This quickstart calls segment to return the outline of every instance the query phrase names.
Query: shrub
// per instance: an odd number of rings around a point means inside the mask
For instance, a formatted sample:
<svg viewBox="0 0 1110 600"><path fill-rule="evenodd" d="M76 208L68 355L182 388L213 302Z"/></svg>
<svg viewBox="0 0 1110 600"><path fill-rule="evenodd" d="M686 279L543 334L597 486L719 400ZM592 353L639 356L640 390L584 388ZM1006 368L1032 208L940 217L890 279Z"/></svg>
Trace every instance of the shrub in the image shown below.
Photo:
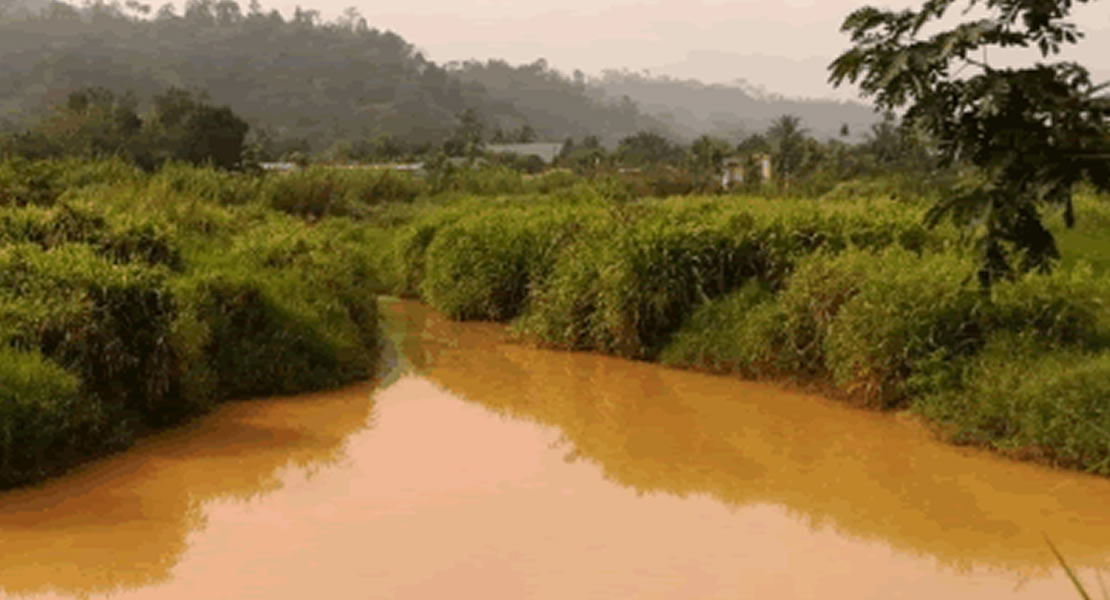
<svg viewBox="0 0 1110 600"><path fill-rule="evenodd" d="M698 198L674 198L612 207L609 222L613 232L596 240L597 248L581 245L561 258L547 286L535 291L535 307L518 326L548 343L568 348L595 348L629 357L648 358L654 355L697 305L720 296L754 278L777 290L783 288L799 260L823 248L828 257L851 246L880 249L894 244L917 251L944 247L949 231L925 231L916 212L890 204L827 207L807 202L772 202L749 198L716 199ZM786 337L770 341L764 351L773 353L758 360L761 369L779 368L815 374L823 370L821 341L809 309L806 285L819 285L817 270L809 280L799 282L785 297L784 316L788 321L779 332ZM588 261L576 258L579 254L591 256Z"/></svg>
<svg viewBox="0 0 1110 600"><path fill-rule="evenodd" d="M573 242L584 227L583 221L595 217L596 213L579 210L575 211L542 209L496 209L463 218L442 228L428 247L426 255L426 272L421 289L424 297L430 304L451 318L468 319L509 320L523 309L530 290L544 281L550 273L561 250Z"/></svg>
<svg viewBox="0 0 1110 600"><path fill-rule="evenodd" d="M989 309L975 282L968 281L974 265L968 259L952 254L929 255L921 258L897 247L875 255L851 252L834 259L834 265L852 264L856 269L855 293L844 299L833 320L827 321L823 343L825 360L837 386L872 406L889 407L901 404L908 398L907 380L926 364L965 360L979 349L983 341L985 311Z"/></svg>
<svg viewBox="0 0 1110 600"><path fill-rule="evenodd" d="M763 363L771 355L766 342L775 335L762 327L768 322L763 316L768 313L768 308L775 306L774 296L769 287L751 279L737 290L699 306L683 324L660 354L660 361L666 365L690 367L721 373L732 372L755 378L766 374L767 366Z"/></svg>
<svg viewBox="0 0 1110 600"><path fill-rule="evenodd" d="M943 434L956 443L987 445L1021 458L1036 459L1079 468L1105 475L1110 473L1110 407L1105 400L1110 394L1110 351L1092 352L1077 348L1051 348L1029 333L998 332L992 335L982 352L962 369L962 385L918 398L914 408L941 425Z"/></svg>
<svg viewBox="0 0 1110 600"><path fill-rule="evenodd" d="M598 307L600 303L599 274L603 267L604 245L590 242L583 236L583 241L563 253L557 260L550 274L543 284L533 288L527 309L514 325L515 332L548 346L570 350L592 349L612 345L598 319Z"/></svg>
<svg viewBox="0 0 1110 600"><path fill-rule="evenodd" d="M92 246L105 257L117 262L141 262L152 265L162 265L179 270L183 267L181 254L173 238L173 232L166 220L157 215L123 212L109 216L101 207L89 201L66 200L50 208L28 207L0 212L0 243L34 242L45 249L68 243L84 243Z"/></svg>
<svg viewBox="0 0 1110 600"><path fill-rule="evenodd" d="M410 202L424 191L424 185L411 175L378 169L346 169L323 166L314 166L297 172L273 174L266 177L262 189L261 197L268 206L293 215L317 218L325 216L345 216L361 218L366 216L371 206L388 202Z"/></svg>
<svg viewBox="0 0 1110 600"><path fill-rule="evenodd" d="M140 170L120 159L113 159L93 161L77 159L32 161L18 158L0 161L0 206L23 206L27 205L48 206L53 205L65 191L95 184L125 183L136 183L142 180L143 176Z"/></svg>
<svg viewBox="0 0 1110 600"><path fill-rule="evenodd" d="M150 178L145 189L150 194L175 196L183 195L204 200L219 205L243 205L253 200L260 194L260 179L255 176L209 167L199 167L184 163L170 161L163 164Z"/></svg>
<svg viewBox="0 0 1110 600"><path fill-rule="evenodd" d="M80 396L80 379L35 351L22 351L0 346L0 487L8 487L42 477L63 457L85 442L80 437L86 430L97 425L102 416Z"/></svg>
<svg viewBox="0 0 1110 600"><path fill-rule="evenodd" d="M607 247L599 277L599 320L607 330L613 346L601 348L626 357L646 358L655 354L670 334L677 329L694 305L718 296L736 287L759 272L759 249L751 234L750 220L742 217L721 219L705 214L706 208L694 205L683 210L660 211L636 222L606 242Z"/></svg>
<svg viewBox="0 0 1110 600"><path fill-rule="evenodd" d="M448 208L431 211L422 215L397 231L385 262L389 267L388 279L393 283L393 293L400 296L413 297L418 294L424 278L425 266L425 253L438 231L465 215L467 211L466 207L458 205Z"/></svg>
<svg viewBox="0 0 1110 600"><path fill-rule="evenodd" d="M778 296L777 301L782 321L777 336L767 348L773 354L767 357L776 368L783 371L810 377L824 375L827 370L824 348L825 339L842 306L857 294L877 259L869 252L857 250L841 255L829 249L801 259Z"/></svg>
<svg viewBox="0 0 1110 600"><path fill-rule="evenodd" d="M525 180L525 189L529 192L543 194L551 194L560 190L565 190L573 187L581 181L580 177L576 175L571 171L563 169L558 169L545 172L530 179Z"/></svg>
<svg viewBox="0 0 1110 600"><path fill-rule="evenodd" d="M218 398L300 392L334 386L369 376L377 355L380 336L372 267L358 257L366 255L358 237L342 223L326 221L311 229L293 222L279 220L244 233L228 248L214 248L209 256L198 257L198 268L175 283L175 294L180 300L185 314L179 322L180 339L187 341L186 355L204 356L208 369L193 382L198 388L211 387Z"/></svg>
<svg viewBox="0 0 1110 600"><path fill-rule="evenodd" d="M517 171L508 167L500 166L489 166L480 168L460 168L453 171L447 189L479 196L490 196L522 193L525 189L523 176Z"/></svg>
<svg viewBox="0 0 1110 600"><path fill-rule="evenodd" d="M27 350L40 349L47 357L80 376L84 392L100 400L113 414L124 415L118 420L139 419L154 423L172 421L192 411L187 398L181 397L178 379L181 367L177 353L168 342L170 326L176 314L176 306L169 293L164 271L143 266L114 264L95 254L88 246L72 244L58 246L48 251L26 243L0 249L0 334L4 344Z"/></svg>
<svg viewBox="0 0 1110 600"><path fill-rule="evenodd" d="M985 326L991 330L1034 331L1047 343L1057 346L1074 344L1091 348L1110 345L1108 332L1099 322L1099 316L1105 312L1110 294L1110 281L1103 277L1095 277L1090 266L1084 262L1071 269L1058 269L1048 275L1033 273L1022 275L1011 281L1004 281L992 286L992 306Z"/></svg>

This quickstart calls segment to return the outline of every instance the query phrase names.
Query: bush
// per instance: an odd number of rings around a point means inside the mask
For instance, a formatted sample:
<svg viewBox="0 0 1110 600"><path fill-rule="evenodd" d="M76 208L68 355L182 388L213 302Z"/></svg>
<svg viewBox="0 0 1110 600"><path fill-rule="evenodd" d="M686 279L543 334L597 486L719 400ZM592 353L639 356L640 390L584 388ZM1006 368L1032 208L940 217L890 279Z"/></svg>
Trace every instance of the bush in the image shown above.
<svg viewBox="0 0 1110 600"><path fill-rule="evenodd" d="M96 426L101 417L81 397L79 379L36 351L20 351L0 346L0 487L8 487L43 477L56 465L59 458L67 455L84 442L80 437L87 429Z"/></svg>
<svg viewBox="0 0 1110 600"><path fill-rule="evenodd" d="M321 166L314 166L297 172L273 174L266 176L262 189L261 196L265 204L282 212L304 217L342 216L364 218L372 206L388 202L410 202L425 190L423 184L412 176L387 170L349 169Z"/></svg>
<svg viewBox="0 0 1110 600"><path fill-rule="evenodd" d="M825 207L810 203L776 203L750 198L716 199L678 198L612 207L608 226L612 231L563 254L548 284L535 292L535 307L517 327L559 347L594 348L628 357L647 358L654 356L695 307L729 292L750 279L757 279L775 290L782 289L798 261L821 248L831 255L853 245L876 249L898 244L916 251L945 247L947 231L926 231L915 218L919 214L891 205ZM773 353L757 360L764 371L774 365L789 371L798 370L814 374L823 370L821 342L813 328L801 282L785 296L784 315L792 320L779 332L788 337L769 341L765 351ZM792 294L801 295L799 309L791 307Z"/></svg>
<svg viewBox="0 0 1110 600"><path fill-rule="evenodd" d="M528 192L548 195L560 190L565 190L573 187L582 180L571 171L563 169L558 169L545 172L525 181L525 187Z"/></svg>
<svg viewBox="0 0 1110 600"><path fill-rule="evenodd" d="M76 159L31 161L19 158L0 161L0 206L24 206L29 205L52 206L65 191L95 184L137 183L144 178L140 170L120 159L91 161Z"/></svg>
<svg viewBox="0 0 1110 600"><path fill-rule="evenodd" d="M564 252L557 260L550 274L543 284L533 288L527 309L514 325L514 331L548 346L569 350L594 349L611 345L599 320L600 290L598 284L600 271L603 267L604 245L590 242L583 235L582 242Z"/></svg>
<svg viewBox="0 0 1110 600"><path fill-rule="evenodd" d="M940 424L944 435L956 443L986 445L1020 458L1041 460L1064 466L1076 467L1104 475L1110 474L1110 407L1105 400L1110 394L1110 351L1092 352L1076 348L1050 348L1033 335L999 332L992 335L982 352L962 369L962 385L918 398L914 404L915 409Z"/></svg>
<svg viewBox="0 0 1110 600"><path fill-rule="evenodd" d="M542 284L553 268L557 257L564 247L572 243L583 228L582 222L596 216L586 211L576 211L541 209L498 209L465 217L442 228L428 246L426 254L426 271L421 288L424 299L452 319L482 319L503 321L515 317L524 307L531 289Z"/></svg>
<svg viewBox="0 0 1110 600"><path fill-rule="evenodd" d="M150 178L146 188L149 193L172 196L183 195L220 205L243 205L253 200L260 194L260 179L255 176L232 172L211 167L199 167L184 163L170 161L163 164Z"/></svg>
<svg viewBox="0 0 1110 600"><path fill-rule="evenodd" d="M687 210L664 210L646 217L606 241L607 249L603 256L603 267L599 274L599 318L612 342L612 346L600 348L627 357L648 358L656 353L669 335L675 331L695 305L721 295L759 273L759 249L751 234L750 220L739 217L731 219L702 214L702 207L694 206Z"/></svg>
<svg viewBox="0 0 1110 600"><path fill-rule="evenodd" d="M774 337L773 333L765 329L763 325L781 323L780 317L769 321L763 317L775 306L774 296L769 287L751 279L737 290L699 306L683 324L660 354L660 361L666 365L688 367L720 373L736 373L755 378L768 374L766 360L770 355L766 341Z"/></svg>
<svg viewBox="0 0 1110 600"><path fill-rule="evenodd" d="M518 194L524 192L524 179L521 173L508 167L500 166L488 166L479 168L460 168L453 171L447 189L468 194L480 196L493 196L507 194Z"/></svg>
<svg viewBox="0 0 1110 600"><path fill-rule="evenodd" d="M366 255L358 237L340 223L325 221L312 230L294 222L278 220L247 232L235 240L231 248L216 248L198 264L199 269L175 282L175 291L185 313L177 329L189 345L182 353L203 357L208 367L192 384L199 388L211 387L217 398L294 393L334 386L370 376L380 340L372 265L358 258Z"/></svg>
<svg viewBox="0 0 1110 600"><path fill-rule="evenodd" d="M1049 275L1034 273L1022 275L1011 281L1003 281L992 286L992 306L986 325L989 330L1034 331L1047 343L1055 346L1066 345L1078 345L1090 348L1110 346L1110 333L1100 322L1100 316L1104 314L1110 297L1110 281L1103 277L1095 277L1089 265L1082 263L1071 269L1058 269Z"/></svg>
<svg viewBox="0 0 1110 600"><path fill-rule="evenodd" d="M817 377L825 375L827 368L825 359L824 342L830 328L842 306L858 292L875 260L874 256L865 251L856 251L842 257L830 249L801 259L775 301L779 307L773 314L782 320L776 329L764 333L774 333L765 343L758 357L778 371L806 377ZM765 325L760 320L752 324Z"/></svg>
<svg viewBox="0 0 1110 600"><path fill-rule="evenodd" d="M143 266L114 264L96 255L87 245L60 245L47 252L34 245L20 244L0 249L0 344L28 350L40 349L44 355L80 376L84 392L97 399L122 421L139 420L154 423L170 422L192 411L188 400L180 395L179 378L182 366L174 348L168 342L170 327L176 315L176 306L168 290L165 271Z"/></svg>
<svg viewBox="0 0 1110 600"><path fill-rule="evenodd" d="M983 343L984 317L989 308L976 283L968 281L973 268L973 261L951 254L931 255L921 258L904 250L893 248L876 255L854 252L845 253L832 261L833 269L855 268L854 294L843 299L839 310L824 328L823 353L836 385L866 404L879 407L902 405L908 398L908 380L927 365L964 360L976 353Z"/></svg>
<svg viewBox="0 0 1110 600"><path fill-rule="evenodd" d="M397 231L385 263L390 266L388 278L393 284L392 292L400 296L411 297L418 295L424 278L425 266L425 253L438 231L462 217L468 210L462 205L438 210L433 210L416 218L410 223Z"/></svg>
<svg viewBox="0 0 1110 600"><path fill-rule="evenodd" d="M0 216L0 243L34 242L45 249L68 243L84 243L93 246L103 256L117 262L141 262L152 265L163 265L176 270L183 268L181 253L173 239L172 229L166 221L158 216L123 212L109 217L101 207L89 201L66 200L50 208L29 207L4 211Z"/></svg>

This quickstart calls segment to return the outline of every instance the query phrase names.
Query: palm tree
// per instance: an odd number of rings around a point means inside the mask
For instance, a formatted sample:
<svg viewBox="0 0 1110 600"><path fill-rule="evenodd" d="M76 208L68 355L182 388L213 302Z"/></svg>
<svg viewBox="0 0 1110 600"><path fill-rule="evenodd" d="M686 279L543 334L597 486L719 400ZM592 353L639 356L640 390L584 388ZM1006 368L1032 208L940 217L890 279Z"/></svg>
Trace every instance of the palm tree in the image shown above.
<svg viewBox="0 0 1110 600"><path fill-rule="evenodd" d="M785 184L797 176L804 166L807 157L806 138L807 130L801 127L801 119L793 115L783 115L774 121L767 131L766 136L770 149L772 168L772 172Z"/></svg>

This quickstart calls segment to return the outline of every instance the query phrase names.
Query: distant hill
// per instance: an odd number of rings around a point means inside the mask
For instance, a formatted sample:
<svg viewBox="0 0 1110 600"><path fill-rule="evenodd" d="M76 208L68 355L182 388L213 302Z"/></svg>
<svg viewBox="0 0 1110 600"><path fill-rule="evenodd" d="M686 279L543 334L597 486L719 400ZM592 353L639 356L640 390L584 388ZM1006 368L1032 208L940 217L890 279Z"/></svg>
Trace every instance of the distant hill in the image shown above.
<svg viewBox="0 0 1110 600"><path fill-rule="evenodd" d="M880 117L864 104L826 100L803 100L765 94L735 85L711 84L665 77L652 77L625 71L608 71L590 83L596 98L613 100L627 97L648 114L667 123L669 127L685 137L692 137L706 133L718 135L731 139L765 130L772 120L784 114L792 114L800 117L811 135L820 138L837 137L842 124L848 124L852 139L858 140Z"/></svg>
<svg viewBox="0 0 1110 600"><path fill-rule="evenodd" d="M298 9L291 20L264 10L254 1L246 11L232 0L190 0L183 14L176 14L170 4L152 15L148 4L91 4L79 9L67 4L51 3L36 16L28 16L27 0L0 0L11 9L0 13L0 131L23 128L75 89L100 85L119 93L132 91L142 104L170 86L205 89L214 104L229 105L256 129L265 130L271 138L303 140L311 150L325 149L337 141L359 142L387 134L410 144L440 142L452 132L462 111L473 108L488 128L530 126L540 139L560 141L569 136L598 135L610 141L659 124L630 104L596 98L544 66L531 65L515 68L502 63L468 63L449 70L423 57L409 42L393 32L374 29L352 8L335 22L323 23L315 11Z"/></svg>
<svg viewBox="0 0 1110 600"><path fill-rule="evenodd" d="M541 138L560 142L568 136L578 139L594 134L607 146L614 147L620 138L642 130L654 130L677 138L682 132L673 129L666 121L645 114L635 103L623 98L607 98L597 95L587 86L585 77L580 73L568 76L550 68L541 58L533 63L514 67L504 61L490 60L484 63L476 61L447 64L448 71L469 87L474 86L483 89L486 100L504 108L491 119L491 125L510 131L526 124L534 128Z"/></svg>
<svg viewBox="0 0 1110 600"><path fill-rule="evenodd" d="M486 133L527 130L536 141L557 141L594 135L611 148L623 137L648 129L682 142L708 132L736 142L744 135L764 130L773 118L789 113L801 117L812 135L835 136L844 122L858 135L877 119L867 107L856 104L763 97L741 88L610 71L598 80L554 71L542 60L516 67L497 60L439 65L425 58L399 34L373 28L352 8L334 22L321 22L317 11L298 9L290 20L275 11L266 11L254 0L245 10L233 0L189 0L182 15L169 4L158 10L134 0L124 4L96 2L81 7L45 0L0 0L0 133L24 128L77 88L97 86L134 94L143 110L152 96L173 86L205 90L213 104L229 106L267 139L294 142L296 147L319 152L339 142L362 143L387 135L406 144L438 144L452 133L462 112L471 108L484 123Z"/></svg>

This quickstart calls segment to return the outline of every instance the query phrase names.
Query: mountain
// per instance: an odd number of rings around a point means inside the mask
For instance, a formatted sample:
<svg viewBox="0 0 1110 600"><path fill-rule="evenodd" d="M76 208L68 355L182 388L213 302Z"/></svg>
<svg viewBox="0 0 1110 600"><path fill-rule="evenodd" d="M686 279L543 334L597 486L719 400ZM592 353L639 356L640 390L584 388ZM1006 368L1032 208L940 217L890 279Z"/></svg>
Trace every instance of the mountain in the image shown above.
<svg viewBox="0 0 1110 600"><path fill-rule="evenodd" d="M594 134L606 146L615 146L620 138L642 130L654 130L676 137L680 134L662 120L644 114L637 105L626 98L605 99L591 92L582 73L567 76L549 67L542 58L533 63L514 67L504 61L492 60L485 62L471 61L447 64L448 71L466 85L482 89L487 99L505 108L491 118L491 124L504 130L514 130L527 124L548 140L562 140L567 137L583 138Z"/></svg>
<svg viewBox="0 0 1110 600"><path fill-rule="evenodd" d="M498 60L437 64L425 58L399 34L370 27L354 8L332 22L322 22L316 11L297 8L291 20L252 1L245 10L233 0L189 0L182 15L169 4L156 11L134 0L123 6L96 1L81 8L45 0L0 0L0 132L24 129L77 88L103 86L117 93L133 93L142 111L152 97L172 86L206 91L212 104L228 105L266 139L312 151L325 150L338 142L363 143L387 135L409 146L440 143L457 128L460 114L469 109L484 123L486 133L529 130L530 137L549 141L596 136L608 147L639 131L654 131L679 142L708 132L735 142L745 134L763 130L776 116L799 115L814 136L834 136L845 122L853 132L862 133L877 117L861 104L789 99L760 95L746 88L611 71L591 80L578 71L568 76L548 67L543 60L515 67Z"/></svg>
<svg viewBox="0 0 1110 600"><path fill-rule="evenodd" d="M335 22L323 23L315 11L298 9L288 21L276 11L265 12L254 0L245 12L234 0L190 0L181 16L168 4L151 16L149 7L130 0L126 5L95 3L80 9L56 1L37 14L14 9L14 0L0 0L13 8L0 14L0 130L23 128L77 88L102 85L118 93L133 92L141 105L170 86L206 90L212 103L228 106L271 139L299 139L312 150L323 150L338 141L361 142L387 134L408 144L437 143L452 133L460 113L470 108L486 122L488 129L528 124L542 140L596 134L610 140L661 124L641 114L635 105L591 97L570 81L542 66L510 67L503 63L468 63L449 70L424 58L409 42L393 32L374 29L352 8Z"/></svg>
<svg viewBox="0 0 1110 600"><path fill-rule="evenodd" d="M666 123L669 128L688 138L704 134L717 135L733 141L750 134L764 131L774 119L785 114L799 116L811 135L820 138L838 137L842 125L847 124L853 140L857 139L881 118L869 107L860 103L829 100L792 99L766 93L748 86L704 83L661 76L652 76L624 71L610 70L591 82L594 97L600 100L628 98L648 114Z"/></svg>

